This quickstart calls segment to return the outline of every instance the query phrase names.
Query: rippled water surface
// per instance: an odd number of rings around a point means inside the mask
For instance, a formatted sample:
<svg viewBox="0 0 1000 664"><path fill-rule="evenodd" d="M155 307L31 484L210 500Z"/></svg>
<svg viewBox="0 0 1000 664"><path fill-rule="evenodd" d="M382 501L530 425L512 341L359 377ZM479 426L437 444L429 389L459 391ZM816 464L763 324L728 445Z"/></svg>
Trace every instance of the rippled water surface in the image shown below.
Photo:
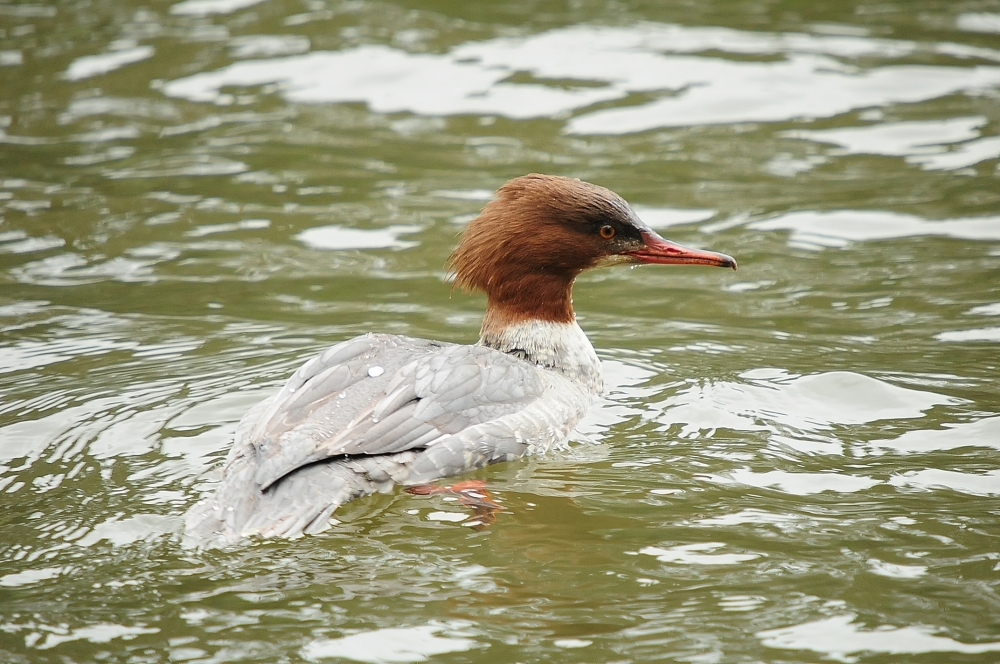
<svg viewBox="0 0 1000 664"><path fill-rule="evenodd" d="M0 2L0 660L7 662L415 662L997 662L1000 657L1000 4L994 0L882 2L494 2L283 0ZM568 451L474 472L506 508L488 530L469 528L466 510L444 495L379 494L342 507L336 527L319 536L203 552L182 548L177 532L183 511L211 489L239 418L313 352L363 331L377 330L463 342L475 340L484 300L450 290L443 263L460 230L505 179L529 172L564 174L606 185L628 198L643 218L674 240L736 255L740 272L660 266L587 273L574 290L578 314L605 364L608 387Z"/></svg>

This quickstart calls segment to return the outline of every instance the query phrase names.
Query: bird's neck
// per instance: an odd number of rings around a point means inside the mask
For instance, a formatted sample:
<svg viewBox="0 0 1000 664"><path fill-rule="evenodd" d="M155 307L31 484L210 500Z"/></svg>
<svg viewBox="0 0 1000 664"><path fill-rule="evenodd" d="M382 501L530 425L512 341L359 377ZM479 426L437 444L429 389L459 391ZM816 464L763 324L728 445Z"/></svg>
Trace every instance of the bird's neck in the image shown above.
<svg viewBox="0 0 1000 664"><path fill-rule="evenodd" d="M568 302L570 319L565 321L523 316L521 312L511 312L492 300L484 318L479 344L518 357L538 366L563 375L595 394L602 390L603 382L600 362L591 343L577 323Z"/></svg>

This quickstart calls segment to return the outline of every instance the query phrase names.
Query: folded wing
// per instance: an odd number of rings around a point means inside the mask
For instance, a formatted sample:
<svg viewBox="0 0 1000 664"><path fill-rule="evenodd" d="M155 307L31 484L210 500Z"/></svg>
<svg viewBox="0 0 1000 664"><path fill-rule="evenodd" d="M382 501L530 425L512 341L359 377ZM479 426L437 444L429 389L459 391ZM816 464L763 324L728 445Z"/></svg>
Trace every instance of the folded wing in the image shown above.
<svg viewBox="0 0 1000 664"><path fill-rule="evenodd" d="M427 448L461 430L520 411L541 396L545 385L534 365L485 347L450 345L390 335L365 335L340 344L305 364L261 412L254 413L245 445L253 445L258 460L253 482L262 492L302 467L329 459L375 456Z"/></svg>

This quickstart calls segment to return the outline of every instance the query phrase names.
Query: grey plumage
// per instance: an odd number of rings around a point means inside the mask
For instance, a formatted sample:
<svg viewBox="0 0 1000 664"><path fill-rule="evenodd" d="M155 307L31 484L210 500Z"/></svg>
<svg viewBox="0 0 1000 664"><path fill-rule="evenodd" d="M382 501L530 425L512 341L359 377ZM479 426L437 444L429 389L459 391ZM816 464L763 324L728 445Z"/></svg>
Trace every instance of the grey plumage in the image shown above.
<svg viewBox="0 0 1000 664"><path fill-rule="evenodd" d="M305 363L274 396L257 405L242 419L215 495L193 506L186 516L185 538L196 545L234 541L249 534L290 537L324 530L334 509L344 502L361 495L387 490L394 484L424 482L518 456L562 441L585 410L589 397L563 376L546 371L530 362L483 346L463 346L383 334L369 334L343 342Z"/></svg>

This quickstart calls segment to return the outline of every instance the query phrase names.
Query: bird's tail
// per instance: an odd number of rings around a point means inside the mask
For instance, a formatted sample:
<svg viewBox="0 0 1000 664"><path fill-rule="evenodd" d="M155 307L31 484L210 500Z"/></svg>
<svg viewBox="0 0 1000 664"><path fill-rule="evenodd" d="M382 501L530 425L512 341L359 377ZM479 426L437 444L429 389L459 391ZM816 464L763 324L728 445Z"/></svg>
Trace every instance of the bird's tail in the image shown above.
<svg viewBox="0 0 1000 664"><path fill-rule="evenodd" d="M342 462L316 464L301 468L262 491L253 480L253 465L248 463L244 468L233 462L226 469L223 480L212 495L193 505L186 514L183 541L186 546L202 548L232 544L247 536L294 538L306 534L316 534L329 528L331 515L341 504L358 497L386 489L385 482L375 481L365 473Z"/></svg>

